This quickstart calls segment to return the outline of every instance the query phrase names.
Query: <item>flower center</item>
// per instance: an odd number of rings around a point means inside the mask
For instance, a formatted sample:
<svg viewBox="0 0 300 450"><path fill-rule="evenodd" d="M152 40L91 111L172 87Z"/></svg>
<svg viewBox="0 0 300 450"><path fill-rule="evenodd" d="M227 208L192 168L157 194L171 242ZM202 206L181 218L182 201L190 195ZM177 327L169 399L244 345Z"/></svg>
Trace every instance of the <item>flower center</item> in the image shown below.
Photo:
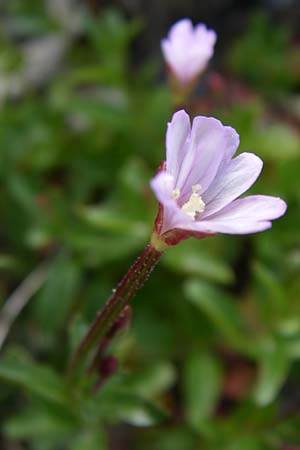
<svg viewBox="0 0 300 450"><path fill-rule="evenodd" d="M205 204L202 199L198 192L201 188L201 184L197 184L192 186L192 193L188 201L183 204L181 208L182 211L186 214L193 220L195 220L197 212L198 213L199 213L203 212L205 208ZM179 198L180 194L180 189L176 187L173 191L173 197L176 201Z"/></svg>

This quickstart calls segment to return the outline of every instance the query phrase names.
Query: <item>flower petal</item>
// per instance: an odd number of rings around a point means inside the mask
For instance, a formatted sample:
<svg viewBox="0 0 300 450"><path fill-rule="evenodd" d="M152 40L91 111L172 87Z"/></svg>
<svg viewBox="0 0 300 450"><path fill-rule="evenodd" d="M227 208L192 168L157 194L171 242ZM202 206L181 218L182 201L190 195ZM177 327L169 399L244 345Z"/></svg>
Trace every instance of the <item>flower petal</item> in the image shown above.
<svg viewBox="0 0 300 450"><path fill-rule="evenodd" d="M155 194L159 202L163 204L163 205L167 204L171 201L174 202L172 195L172 192L174 188L174 179L172 175L165 171L160 171L150 182L151 187Z"/></svg>
<svg viewBox="0 0 300 450"><path fill-rule="evenodd" d="M250 220L273 220L281 216L285 213L287 206L285 202L281 198L263 195L252 195L234 201L230 204L210 217L209 220L218 220L222 219L231 220L237 220L241 219Z"/></svg>
<svg viewBox="0 0 300 450"><path fill-rule="evenodd" d="M188 230L193 232L208 233L214 233L237 234L248 234L266 230L266 229L271 228L272 224L271 221L253 221L242 219L236 222L223 220L217 221L218 220L211 221L207 220L203 221L196 221L189 223L181 223L177 224L177 228Z"/></svg>
<svg viewBox="0 0 300 450"><path fill-rule="evenodd" d="M195 33L195 37L198 43L202 48L201 50L205 52L208 56L211 56L213 52L213 47L216 42L217 38L217 33L213 30L208 29L205 24L201 23L199 23L199 24L195 26L194 33Z"/></svg>
<svg viewBox="0 0 300 450"><path fill-rule="evenodd" d="M230 161L220 170L218 172L215 178L209 187L202 196L202 198L206 206L201 218L207 218L230 203L247 190L255 181L259 175L262 169L263 163L261 159L255 155L250 153L243 153Z"/></svg>
<svg viewBox="0 0 300 450"><path fill-rule="evenodd" d="M202 188L200 192L204 192L213 180L219 167L221 160L223 159L226 148L226 142L225 138L227 130L220 121L211 117L197 116L193 121L190 146L182 163L179 176L176 185L181 191L181 201L185 201L190 196L193 185L200 184Z"/></svg>
<svg viewBox="0 0 300 450"><path fill-rule="evenodd" d="M193 80L205 67L213 54L216 37L216 33L212 30L207 29L204 24L199 24L194 27L190 19L182 19L174 24L171 28L167 37L161 41L161 46L164 57L172 72L180 83L186 84Z"/></svg>
<svg viewBox="0 0 300 450"><path fill-rule="evenodd" d="M174 40L181 38L188 37L192 36L193 32L193 25L192 21L188 18L183 18L174 23L170 29L169 34L168 36L170 40Z"/></svg>
<svg viewBox="0 0 300 450"><path fill-rule="evenodd" d="M172 229L176 228L178 223L183 223L187 222L191 220L179 207L173 197L174 180L173 176L165 171L160 171L150 182L151 187L155 194L158 200L163 206L163 223L161 231L163 233Z"/></svg>
<svg viewBox="0 0 300 450"><path fill-rule="evenodd" d="M169 173L173 175L175 180L177 179L180 167L185 156L187 149L187 145L189 136L191 130L190 119L188 115L184 110L180 110L173 115L171 122L168 123L166 138L166 168Z"/></svg>
<svg viewBox="0 0 300 450"><path fill-rule="evenodd" d="M182 81L186 81L189 76L186 72L186 63L189 53L188 53L190 48L193 43L193 25L190 19L181 19L172 26L167 37L161 41L161 47L164 57L166 61L172 68L176 74Z"/></svg>
<svg viewBox="0 0 300 450"><path fill-rule="evenodd" d="M219 170L221 169L221 164L226 164L234 155L239 146L240 142L240 140L239 135L235 129L229 126L225 126L224 128L225 134L225 148L224 157L220 165Z"/></svg>
<svg viewBox="0 0 300 450"><path fill-rule="evenodd" d="M285 213L287 206L282 199L270 196L258 195L254 195L239 199L234 201L229 205L205 220L191 222L178 224L178 228L188 229L192 231L207 232L218 232L230 234L245 234L258 232L272 227L271 221L281 216Z"/></svg>
<svg viewBox="0 0 300 450"><path fill-rule="evenodd" d="M223 157L219 165L219 167L216 173L215 178L220 174L222 174L223 171L226 166L230 161L234 155L238 148L240 143L240 139L238 134L235 129L229 126L224 126L224 141L225 149ZM202 195L204 191L202 188Z"/></svg>
<svg viewBox="0 0 300 450"><path fill-rule="evenodd" d="M239 146L240 142L240 139L238 134L235 129L229 126L225 126L224 128L225 138L225 149L223 157L220 163L214 179L215 179L220 175L221 177L224 170L224 169L231 160ZM206 191L202 189L201 194L202 194Z"/></svg>

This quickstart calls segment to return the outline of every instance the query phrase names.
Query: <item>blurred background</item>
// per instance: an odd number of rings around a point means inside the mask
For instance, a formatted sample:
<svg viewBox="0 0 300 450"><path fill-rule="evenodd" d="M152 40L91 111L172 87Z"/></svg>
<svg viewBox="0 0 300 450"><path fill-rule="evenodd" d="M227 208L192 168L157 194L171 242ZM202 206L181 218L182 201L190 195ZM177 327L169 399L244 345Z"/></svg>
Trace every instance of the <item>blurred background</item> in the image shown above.
<svg viewBox="0 0 300 450"><path fill-rule="evenodd" d="M296 0L236 1L117 0L1 0L0 5L0 241L0 381L0 449L11 450L300 450L300 183L300 2ZM256 152L265 162L263 173L251 192L284 197L289 211L266 232L249 236L219 236L201 241L189 240L169 250L143 289L133 301L132 324L115 339L108 350L106 370L99 369L101 387L91 393L88 379L75 388L63 377L69 355L113 287L146 244L150 234L157 206L148 183L164 156L165 128L173 110L159 44L174 21L187 16L216 30L218 37L216 52L186 107L191 114L211 115L236 128L241 137L240 151Z"/></svg>

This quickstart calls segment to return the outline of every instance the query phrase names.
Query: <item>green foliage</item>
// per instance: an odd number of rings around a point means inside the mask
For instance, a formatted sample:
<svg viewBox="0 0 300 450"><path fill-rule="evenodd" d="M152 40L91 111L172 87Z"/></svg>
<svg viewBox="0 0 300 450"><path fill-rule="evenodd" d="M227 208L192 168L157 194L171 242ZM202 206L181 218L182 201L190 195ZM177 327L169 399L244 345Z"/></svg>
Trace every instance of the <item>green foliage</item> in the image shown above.
<svg viewBox="0 0 300 450"><path fill-rule="evenodd" d="M289 46L292 38L287 26L276 24L269 19L266 15L260 14L254 14L250 21L249 26L246 34L238 39L228 55L229 66L234 73L241 75L249 82L257 88L269 93L275 93L282 90L287 90L296 85L299 79L300 67L300 49L296 46Z"/></svg>
<svg viewBox="0 0 300 450"><path fill-rule="evenodd" d="M107 450L111 448L139 450L281 450L287 445L300 445L298 388L300 372L300 244L299 233L300 199L299 191L300 139L295 92L299 78L299 46L290 45L289 31L274 27L259 14L233 49L226 49L231 73L252 88L254 95L212 103L209 113L237 128L241 138L240 151L253 151L265 160L265 169L253 192L283 196L289 205L287 215L273 225L273 229L256 236L218 236L198 241L188 240L169 250L145 287L132 302L132 324L117 337L107 351L118 359L119 369L95 389L96 375L84 375L76 386L65 372L71 352L117 282L149 238L157 206L149 187L149 181L163 157L165 127L172 110L170 95L166 86L158 82L156 65L143 60L143 67L132 63L132 41L138 38L143 25L139 20L125 20L119 12L111 10L94 17L79 5L56 11L55 2L47 9L44 2L13 0L0 7L7 24L0 35L0 201L1 217L0 288L1 304L42 263L46 262L48 269L45 283L30 299L12 327L0 361L0 387L2 434L5 450L20 445L29 450ZM28 71L28 54L22 43L41 45L44 38L48 43L41 53L47 57L29 66L35 73ZM201 99L193 107L195 113L203 113Z"/></svg>
<svg viewBox="0 0 300 450"><path fill-rule="evenodd" d="M68 392L67 386L61 378L49 367L40 365L28 359L22 355L16 355L9 355L4 359L2 359L0 367L0 378L6 380L19 386L26 391L39 397L44 400L64 407L67 404Z"/></svg>
<svg viewBox="0 0 300 450"><path fill-rule="evenodd" d="M185 397L187 421L197 429L201 430L201 428L205 429L205 419L211 418L215 412L218 400L221 393L222 383L222 376L218 361L210 354L202 352L204 353L195 353L187 357L184 370L183 386Z"/></svg>

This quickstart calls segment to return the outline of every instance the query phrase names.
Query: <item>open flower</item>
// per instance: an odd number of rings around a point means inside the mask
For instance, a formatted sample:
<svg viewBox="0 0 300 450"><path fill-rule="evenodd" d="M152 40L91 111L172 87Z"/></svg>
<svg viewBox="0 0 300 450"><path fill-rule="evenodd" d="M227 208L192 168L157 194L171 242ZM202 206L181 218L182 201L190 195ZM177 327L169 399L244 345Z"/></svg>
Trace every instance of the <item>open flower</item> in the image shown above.
<svg viewBox="0 0 300 450"><path fill-rule="evenodd" d="M204 24L199 24L194 27L190 19L182 19L173 25L170 30L167 38L163 39L161 43L162 51L167 64L178 81L184 84L188 83L194 79L199 73L203 71L213 54L214 45L216 41L216 33L212 30L207 29Z"/></svg>
<svg viewBox="0 0 300 450"><path fill-rule="evenodd" d="M286 212L286 204L282 199L270 196L260 195L254 195L237 199L242 194L254 183L261 171L263 164L259 157L251 153L241 153L236 158L232 158L239 145L239 136L233 128L223 125L219 120L210 117L198 116L194 119L191 128L190 119L184 110L175 113L168 127L166 138L166 162L163 168L151 181L151 186L161 206L159 215L155 227L156 235L165 236L164 242L174 243L183 238L193 235L200 237L218 232L232 234L247 234L265 230L271 227L271 220L278 218Z"/></svg>

